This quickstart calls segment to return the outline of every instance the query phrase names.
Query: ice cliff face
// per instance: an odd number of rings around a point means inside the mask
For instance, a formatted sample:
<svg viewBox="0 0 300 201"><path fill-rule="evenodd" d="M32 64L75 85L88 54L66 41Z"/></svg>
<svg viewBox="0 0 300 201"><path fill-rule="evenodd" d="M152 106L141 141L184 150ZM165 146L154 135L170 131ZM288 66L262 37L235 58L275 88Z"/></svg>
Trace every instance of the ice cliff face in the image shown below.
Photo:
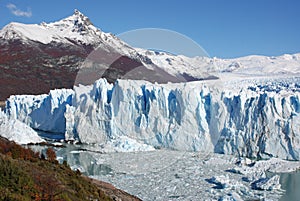
<svg viewBox="0 0 300 201"><path fill-rule="evenodd" d="M15 141L17 143L21 144L36 143L43 142L44 140L38 136L38 134L31 128L19 120L7 117L0 109L0 136L7 138L9 140Z"/></svg>
<svg viewBox="0 0 300 201"><path fill-rule="evenodd" d="M64 118L65 106L72 103L72 96L74 92L70 89L62 89L60 90L52 90L48 95L46 94L34 96L35 95L20 95L12 96L7 100L6 105L5 112L12 118L17 119L25 123L29 126L34 129L51 132L64 133L66 128L65 129L66 122Z"/></svg>
<svg viewBox="0 0 300 201"><path fill-rule="evenodd" d="M226 114L224 123L219 131L221 135L215 147L215 152L232 153L237 153L251 157L258 157L265 158L268 156L272 156L289 159L299 159L299 133L300 129L299 118L299 93L293 94L289 94L269 92L259 93L255 92L250 94L248 91L241 91L243 92L222 98L222 104L224 104Z"/></svg>
<svg viewBox="0 0 300 201"><path fill-rule="evenodd" d="M288 82L296 83L300 80L285 81L281 88L277 81L275 85L269 82L259 85L251 83L251 87L227 87L217 86L216 81L206 82L195 82L176 84L153 84L143 81L118 80L114 85L107 83L105 79L99 79L94 85L77 87L73 90L57 90L48 95L38 96L26 101L24 96L12 96L7 102L6 114L21 120L32 127L53 132L64 132L67 140L77 139L83 142L105 144L125 137L143 143L157 147L163 147L182 150L197 151L212 151L229 154L237 154L250 157L267 158L272 156L287 159L299 160L300 111L299 90L298 86L290 87Z"/></svg>
<svg viewBox="0 0 300 201"><path fill-rule="evenodd" d="M208 132L199 133L195 131L195 126L205 121L205 117L197 119L195 112L201 113L204 108L204 103L201 107L198 102L205 101L203 98L206 94L195 96L195 89L191 87L185 87L177 90L176 86L170 88L163 85L155 85L140 81L132 81L118 80L113 87L104 80L100 80L90 89L90 93L82 93L82 88L75 88L75 95L72 106L68 107L65 115L67 119L67 138L74 138L78 137L81 141L92 143L99 143L117 138L121 136L126 136L153 146L173 148L184 150L201 150L210 145L205 142L209 142L211 137ZM190 96L190 99L185 97Z"/></svg>

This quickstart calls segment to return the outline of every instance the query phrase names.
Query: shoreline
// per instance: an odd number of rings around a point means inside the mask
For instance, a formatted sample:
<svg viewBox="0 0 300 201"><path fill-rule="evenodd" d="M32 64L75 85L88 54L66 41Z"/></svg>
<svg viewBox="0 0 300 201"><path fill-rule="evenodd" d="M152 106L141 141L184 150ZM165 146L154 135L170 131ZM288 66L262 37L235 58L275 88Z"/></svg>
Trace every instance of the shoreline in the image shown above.
<svg viewBox="0 0 300 201"><path fill-rule="evenodd" d="M89 181L97 186L102 190L108 195L112 197L117 200L121 200L132 201L141 201L141 199L134 195L130 194L125 191L115 187L113 184L109 183L99 180L83 175L82 175L85 179L89 180Z"/></svg>

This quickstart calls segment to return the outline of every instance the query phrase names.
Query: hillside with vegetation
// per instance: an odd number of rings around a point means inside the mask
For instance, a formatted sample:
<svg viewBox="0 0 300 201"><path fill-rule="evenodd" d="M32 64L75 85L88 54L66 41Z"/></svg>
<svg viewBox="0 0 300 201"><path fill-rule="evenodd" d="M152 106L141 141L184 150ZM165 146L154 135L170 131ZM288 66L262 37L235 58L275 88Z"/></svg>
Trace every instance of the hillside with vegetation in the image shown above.
<svg viewBox="0 0 300 201"><path fill-rule="evenodd" d="M59 164L56 160L55 152L51 148L47 148L46 155L35 152L28 148L24 148L16 143L8 141L0 136L0 200L18 200L22 201L31 200L70 200L74 201L93 200L139 200L139 199L104 182L93 180L84 176L78 171L72 171L66 162Z"/></svg>

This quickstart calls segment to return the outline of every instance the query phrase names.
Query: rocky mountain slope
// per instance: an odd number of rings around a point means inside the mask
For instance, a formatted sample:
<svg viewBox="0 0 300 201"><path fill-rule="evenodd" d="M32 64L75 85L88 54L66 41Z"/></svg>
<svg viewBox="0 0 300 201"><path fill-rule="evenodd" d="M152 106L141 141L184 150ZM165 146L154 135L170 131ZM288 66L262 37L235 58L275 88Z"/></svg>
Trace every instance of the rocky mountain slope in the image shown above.
<svg viewBox="0 0 300 201"><path fill-rule="evenodd" d="M77 82L90 84L101 77L106 77L110 82L114 82L118 78L125 75L127 72L139 67L139 71L143 71L149 74L153 74L154 79L162 82L171 81L178 81L177 77L169 74L152 63L151 60L140 54L136 50L120 40L112 34L103 32L92 24L88 17L76 10L73 15L54 23L29 24L11 23L4 27L0 32L0 83L2 87L0 94L0 100L4 100L12 94L35 94L48 93L50 89L61 88L72 88L78 76ZM142 79L138 74L132 73L130 77L137 79ZM93 66L97 65L97 69L90 72L88 66ZM87 70L82 69L79 77L77 74L81 67L88 68ZM160 73L155 74L155 70Z"/></svg>
<svg viewBox="0 0 300 201"><path fill-rule="evenodd" d="M104 77L112 84L119 78L141 80L160 83L193 81L207 79L217 79L220 72L233 72L250 75L259 75L265 73L273 74L300 73L300 63L299 54L276 57L252 56L234 59L223 59L203 57L190 58L182 55L172 55L167 53L141 49L131 47L112 34L104 32L94 26L87 16L75 10L73 15L53 23L29 24L11 23L4 27L0 32L0 82L1 86L0 97L2 101L14 94L37 94L48 93L51 89L62 88L73 88L74 84L93 84L95 80Z"/></svg>

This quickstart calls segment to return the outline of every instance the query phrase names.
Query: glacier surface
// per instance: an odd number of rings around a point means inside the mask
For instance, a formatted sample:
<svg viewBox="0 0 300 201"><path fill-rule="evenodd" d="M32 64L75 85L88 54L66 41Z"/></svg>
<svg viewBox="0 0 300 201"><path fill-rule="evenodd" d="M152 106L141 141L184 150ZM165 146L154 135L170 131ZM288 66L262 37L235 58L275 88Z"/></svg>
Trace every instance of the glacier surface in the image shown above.
<svg viewBox="0 0 300 201"><path fill-rule="evenodd" d="M213 152L260 158L280 157L284 159L299 160L300 109L299 92L299 78L294 77L276 80L275 78L261 79L255 82L251 80L224 81L214 80L202 82L195 82L171 84L153 84L145 81L119 80L113 85L108 83L105 79L101 79L89 86L79 86L71 90L53 90L48 95L30 96L11 96L7 101L5 110L8 116L18 119L35 129L51 132L65 133L66 140L78 140L84 143L108 144L126 138L131 139L138 144L180 150Z"/></svg>

